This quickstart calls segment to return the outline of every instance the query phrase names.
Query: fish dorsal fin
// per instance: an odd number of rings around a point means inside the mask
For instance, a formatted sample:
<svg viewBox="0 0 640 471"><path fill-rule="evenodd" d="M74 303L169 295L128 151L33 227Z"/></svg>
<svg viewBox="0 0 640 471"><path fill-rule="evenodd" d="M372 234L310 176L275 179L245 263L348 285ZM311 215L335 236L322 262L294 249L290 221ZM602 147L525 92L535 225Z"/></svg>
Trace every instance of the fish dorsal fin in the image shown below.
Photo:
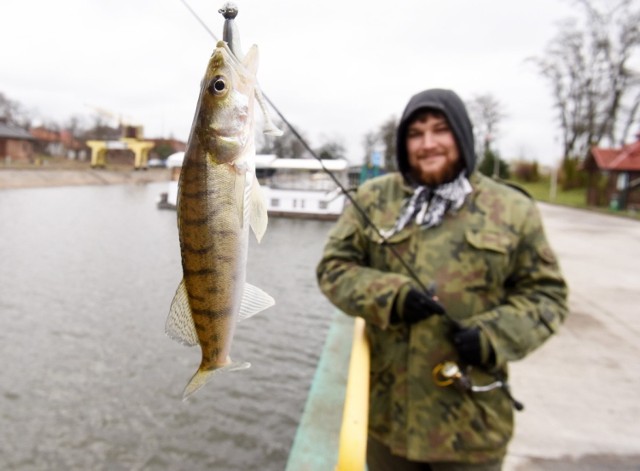
<svg viewBox="0 0 640 471"><path fill-rule="evenodd" d="M262 192L257 178L253 176L250 189L249 214L249 223L255 235L258 242L260 242L266 230L268 222L268 215L266 206Z"/></svg>
<svg viewBox="0 0 640 471"><path fill-rule="evenodd" d="M171 304L169 315L166 322L165 331L170 338L188 346L194 346L199 344L199 340L197 334L190 307L186 287L183 279L180 283Z"/></svg>
<svg viewBox="0 0 640 471"><path fill-rule="evenodd" d="M254 43L251 47L247 53L241 60L243 65L247 70L250 73L255 77L257 73L259 58L258 47Z"/></svg>
<svg viewBox="0 0 640 471"><path fill-rule="evenodd" d="M254 95L265 119L263 132L268 135L277 136L282 136L283 132L274 124L270 114L267 109L264 97L258 85L256 83L254 90ZM243 56L241 51L234 47L233 53L242 63L243 67L255 77L257 73L259 59L259 55L257 45L253 45L249 50L247 54Z"/></svg>
<svg viewBox="0 0 640 471"><path fill-rule="evenodd" d="M241 305L240 307L238 321L241 321L250 317L274 305L275 301L272 297L262 290L248 283L245 283L243 293Z"/></svg>

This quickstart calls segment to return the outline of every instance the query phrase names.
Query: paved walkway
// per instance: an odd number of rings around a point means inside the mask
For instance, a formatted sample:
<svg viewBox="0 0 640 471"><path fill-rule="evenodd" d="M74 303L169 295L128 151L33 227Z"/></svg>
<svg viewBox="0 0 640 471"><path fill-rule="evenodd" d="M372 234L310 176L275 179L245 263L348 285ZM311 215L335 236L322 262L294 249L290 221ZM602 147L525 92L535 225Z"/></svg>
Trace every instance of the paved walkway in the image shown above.
<svg viewBox="0 0 640 471"><path fill-rule="evenodd" d="M513 394L525 404L526 411L516 414L516 430L504 471L544 470L565 471L617 470L640 471L640 222L621 218L541 204L547 234L560 262L571 289L570 300L571 313L560 333L523 361L511 365Z"/></svg>

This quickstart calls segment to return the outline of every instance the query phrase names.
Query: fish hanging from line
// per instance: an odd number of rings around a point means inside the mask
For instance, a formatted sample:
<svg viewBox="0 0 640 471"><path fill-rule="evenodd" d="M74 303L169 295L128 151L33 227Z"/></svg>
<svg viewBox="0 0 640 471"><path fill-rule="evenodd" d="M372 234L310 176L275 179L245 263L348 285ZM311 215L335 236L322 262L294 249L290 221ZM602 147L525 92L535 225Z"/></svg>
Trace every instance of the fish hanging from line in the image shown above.
<svg viewBox="0 0 640 471"><path fill-rule="evenodd" d="M201 345L202 359L198 370L187 385L182 395L185 399L206 384L215 373L222 370L236 370L248 368L250 363L231 361L230 354L236 323L274 305L274 299L259 288L246 283L246 270L249 226L259 242L267 228L267 211L255 173L253 158L255 154L254 137L254 110L256 99L256 79L258 51L255 45L241 58L236 57L225 41L219 41L210 59L204 76L179 182L177 210L183 277L172 302L165 332L172 338L188 346Z"/></svg>

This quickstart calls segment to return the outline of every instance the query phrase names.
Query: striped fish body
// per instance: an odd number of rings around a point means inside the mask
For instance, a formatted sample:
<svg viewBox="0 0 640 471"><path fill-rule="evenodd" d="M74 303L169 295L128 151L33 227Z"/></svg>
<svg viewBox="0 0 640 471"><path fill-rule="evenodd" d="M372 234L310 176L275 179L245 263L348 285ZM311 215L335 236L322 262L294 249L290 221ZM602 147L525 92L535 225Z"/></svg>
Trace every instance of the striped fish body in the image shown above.
<svg viewBox="0 0 640 471"><path fill-rule="evenodd" d="M166 329L169 336L187 345L200 345L202 352L200 367L185 389L183 397L187 397L204 385L217 370L247 368L249 363L232 363L230 353L236 323L272 305L274 301L269 295L245 282L249 228L251 227L259 240L266 229L267 215L252 165L254 151L253 109L257 50L254 46L242 61L236 59L224 42L219 42L210 60L203 82L180 179L177 210L183 277L172 303Z"/></svg>
<svg viewBox="0 0 640 471"><path fill-rule="evenodd" d="M238 189L243 190L246 175L238 174L232 165L212 165L205 160L192 159L191 163L187 157L181 178L180 203L180 242L184 281L199 342L203 352L202 369L215 369L226 365L244 283L247 252L246 222L241 219L242 201L237 198Z"/></svg>

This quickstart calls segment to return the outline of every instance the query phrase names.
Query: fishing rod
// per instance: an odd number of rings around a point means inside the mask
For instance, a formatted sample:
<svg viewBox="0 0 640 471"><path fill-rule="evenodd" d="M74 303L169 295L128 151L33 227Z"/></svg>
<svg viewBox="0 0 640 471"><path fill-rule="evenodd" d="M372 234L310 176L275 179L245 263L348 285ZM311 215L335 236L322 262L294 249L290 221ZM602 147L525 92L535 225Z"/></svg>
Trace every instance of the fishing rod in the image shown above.
<svg viewBox="0 0 640 471"><path fill-rule="evenodd" d="M406 261L393 245L388 244L387 238L332 171L327 168L322 160L273 102L260 90L256 88L256 96L265 114L266 119L270 120L262 102L263 98L312 157L317 160L321 168L333 181L363 218L365 224L372 228L381 241L380 245L386 246L393 255L425 294L436 301L435 284L432 284L428 287L422 282L415 271ZM517 411L524 410L524 405L512 396L509 385L503 375L494 374L496 381L487 385L473 385L468 373L469 366L465 372L454 361L447 361L436 365L432 372L435 383L442 388L452 384L459 389L469 392L487 392L498 388L502 390ZM242 55L239 43L239 34L233 22L238 13L237 7L232 2L228 2L218 11L225 17L225 23L223 31L223 39L238 58ZM197 20L213 38L218 43L218 38L206 25L195 11L187 4L186 0L180 0ZM455 327L459 329L461 325L444 310L443 316Z"/></svg>
<svg viewBox="0 0 640 471"><path fill-rule="evenodd" d="M313 158L317 160L322 170L328 175L350 202L353 206L359 212L366 224L372 228L381 241L381 245L386 246L401 264L410 276L427 295L433 298L435 295L433 287L428 287L420 280L415 271L406 261L397 250L394 246L388 244L388 240L383 234L381 230L376 226L366 212L357 202L350 192L335 175L332 171L327 168L322 160L297 130L284 115L267 95L261 92L261 95L291 132ZM225 23L223 35L223 40L229 44L232 51L237 55L236 51L240 51L234 36L238 33L230 24L237 15L238 11L237 7L228 1L219 11L225 18ZM180 0L190 12L204 28L215 41L219 42L217 37L185 0ZM456 322L456 321L447 315L451 321Z"/></svg>

